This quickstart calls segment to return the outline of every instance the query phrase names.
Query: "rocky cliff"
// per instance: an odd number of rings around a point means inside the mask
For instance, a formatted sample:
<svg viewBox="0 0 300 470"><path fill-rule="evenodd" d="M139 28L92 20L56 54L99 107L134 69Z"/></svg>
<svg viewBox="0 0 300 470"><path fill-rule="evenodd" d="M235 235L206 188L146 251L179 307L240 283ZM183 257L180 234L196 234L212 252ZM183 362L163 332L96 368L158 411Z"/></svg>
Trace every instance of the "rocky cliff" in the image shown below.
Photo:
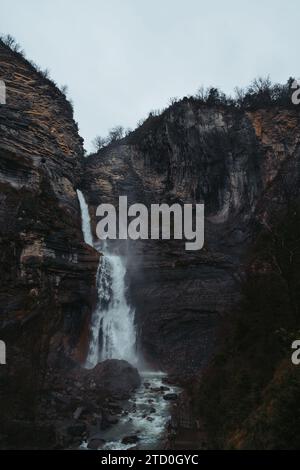
<svg viewBox="0 0 300 470"><path fill-rule="evenodd" d="M5 433L6 417L11 428L15 418L26 420L34 416L36 402L47 379L51 380L52 375L81 362L85 359L89 318L95 302L95 278L99 254L83 242L80 211L76 190L80 181L83 156L83 143L74 120L71 105L53 82L47 79L22 57L0 42L0 76L6 85L6 104L0 105L0 264L0 339L6 343L7 353L7 365L0 368L1 420L1 432Z"/></svg>
<svg viewBox="0 0 300 470"><path fill-rule="evenodd" d="M131 301L135 304L140 335L140 347L146 359L151 363L173 372L192 373L206 364L214 347L216 330L221 318L233 309L241 297L241 282L244 278L246 256L260 224L267 225L269 217L286 202L287 190L297 192L299 177L299 113L297 109L276 106L254 109L239 109L233 106L207 105L194 98L185 98L158 116L150 116L141 127L119 142L108 146L85 160L85 188L95 215L95 206L103 202L117 203L118 195L127 195L130 202L154 203L165 202L195 203L205 202L205 248L197 252L185 251L183 243L176 241L142 241L129 243L129 282Z"/></svg>
<svg viewBox="0 0 300 470"><path fill-rule="evenodd" d="M141 241L115 244L116 249L126 251L128 266L128 297L135 308L140 354L148 364L171 373L186 389L175 414L178 447L182 431L192 437L191 447L247 448L298 445L292 429L300 426L296 407L300 375L289 365L288 350L299 329L299 265L300 115L297 107L283 103L268 104L257 101L255 106L242 106L185 98L158 115L153 115L124 139L112 143L84 160L83 149L70 104L56 86L20 55L0 42L0 79L6 82L7 101L0 109L0 241L1 247L0 338L7 345L7 365L0 368L1 448L77 447L90 428L102 429L112 423L111 414L120 406L109 401L116 383L116 369L124 376L124 387L115 399L125 398L140 381L137 372L128 365L110 361L90 372L77 367L84 361L87 349L89 319L95 303L95 276L100 254L83 242L76 187L82 188L89 202L94 230L96 206L107 201L117 205L120 194L128 196L129 203L205 203L205 245L201 251L185 251L184 241Z"/></svg>

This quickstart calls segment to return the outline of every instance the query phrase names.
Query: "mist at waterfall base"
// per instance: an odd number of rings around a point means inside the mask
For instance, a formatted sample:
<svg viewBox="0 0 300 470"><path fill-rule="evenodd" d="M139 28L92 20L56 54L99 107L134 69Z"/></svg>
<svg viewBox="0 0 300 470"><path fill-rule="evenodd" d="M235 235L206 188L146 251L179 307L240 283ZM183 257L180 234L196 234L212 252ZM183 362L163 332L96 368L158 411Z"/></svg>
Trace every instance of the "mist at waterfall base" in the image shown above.
<svg viewBox="0 0 300 470"><path fill-rule="evenodd" d="M134 316L134 310L130 306L126 298L126 260L118 254L110 252L108 244L104 242L101 251L103 255L100 259L97 274L98 303L92 317L89 349L85 367L92 368L102 361L108 359L123 359L139 368L142 380L142 384L130 399L124 404L125 408L118 417L118 423L101 432L101 437L105 440L105 444L100 448L108 450L125 450L136 446L141 449L158 449L161 442L170 416L170 403L164 399L164 391L174 392L178 391L177 387L171 386L166 387L163 382L166 375L162 372L141 370L142 359L139 360L136 348L137 338ZM89 211L84 197L81 191L77 189L78 199L80 204L82 219L82 229L84 241L97 249L93 241ZM138 436L138 444L123 444L123 438L129 435ZM88 443L83 441L81 448L86 450Z"/></svg>

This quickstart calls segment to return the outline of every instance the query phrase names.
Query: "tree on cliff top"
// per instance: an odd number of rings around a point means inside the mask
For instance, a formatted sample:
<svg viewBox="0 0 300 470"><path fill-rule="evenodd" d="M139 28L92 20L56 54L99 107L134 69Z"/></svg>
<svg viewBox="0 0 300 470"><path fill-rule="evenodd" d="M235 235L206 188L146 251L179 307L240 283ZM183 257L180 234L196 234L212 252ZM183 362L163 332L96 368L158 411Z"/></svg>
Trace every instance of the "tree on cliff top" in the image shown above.
<svg viewBox="0 0 300 470"><path fill-rule="evenodd" d="M102 137L99 135L97 136L96 136L92 143L94 147L96 152L97 152L107 145L107 139Z"/></svg>

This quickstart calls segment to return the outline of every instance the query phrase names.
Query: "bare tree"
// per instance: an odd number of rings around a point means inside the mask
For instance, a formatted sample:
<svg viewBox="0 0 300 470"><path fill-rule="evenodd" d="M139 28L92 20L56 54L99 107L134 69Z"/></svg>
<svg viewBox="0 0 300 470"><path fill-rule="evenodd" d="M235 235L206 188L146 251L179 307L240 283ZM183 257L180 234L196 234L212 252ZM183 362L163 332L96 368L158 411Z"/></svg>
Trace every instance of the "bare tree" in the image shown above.
<svg viewBox="0 0 300 470"><path fill-rule="evenodd" d="M48 79L50 76L50 72L48 68L47 68L43 70L40 70L40 74L41 74L43 78Z"/></svg>
<svg viewBox="0 0 300 470"><path fill-rule="evenodd" d="M250 86L250 89L252 89L254 93L258 94L259 93L263 93L270 90L272 86L272 84L271 80L269 76L265 77L259 77L255 78Z"/></svg>
<svg viewBox="0 0 300 470"><path fill-rule="evenodd" d="M171 105L171 106L175 104L179 101L177 97L171 97L169 100L169 105Z"/></svg>
<svg viewBox="0 0 300 470"><path fill-rule="evenodd" d="M245 90L239 87L235 87L234 91L235 93L235 94L234 98L238 106L242 106L245 98L246 93Z"/></svg>
<svg viewBox="0 0 300 470"><path fill-rule="evenodd" d="M104 147L105 147L107 143L107 139L104 138L99 135L98 136L97 135L93 141L93 145L96 151L97 152Z"/></svg>
<svg viewBox="0 0 300 470"><path fill-rule="evenodd" d="M19 52L21 47L20 46L17 42L14 37L9 34L6 35L2 36L1 35L1 39L5 45L6 45L12 50L16 52Z"/></svg>
<svg viewBox="0 0 300 470"><path fill-rule="evenodd" d="M62 85L60 89L63 95L67 96L68 92L68 86L66 85Z"/></svg>
<svg viewBox="0 0 300 470"><path fill-rule="evenodd" d="M208 96L208 89L201 85L198 89L196 95L196 97L200 100L204 102L207 100Z"/></svg>
<svg viewBox="0 0 300 470"><path fill-rule="evenodd" d="M115 142L123 138L124 134L124 128L121 126L116 126L111 129L110 130L108 136L108 142L111 143Z"/></svg>

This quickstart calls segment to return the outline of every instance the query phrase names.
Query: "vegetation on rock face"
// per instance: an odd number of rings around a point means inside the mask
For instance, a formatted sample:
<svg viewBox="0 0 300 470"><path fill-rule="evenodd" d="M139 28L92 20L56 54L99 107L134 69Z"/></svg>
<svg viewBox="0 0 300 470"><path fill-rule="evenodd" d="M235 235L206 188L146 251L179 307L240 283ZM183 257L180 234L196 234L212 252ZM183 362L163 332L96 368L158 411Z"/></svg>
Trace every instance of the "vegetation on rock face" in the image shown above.
<svg viewBox="0 0 300 470"><path fill-rule="evenodd" d="M52 89L55 93L56 97L61 97L66 99L66 104L69 110L71 117L73 117L73 105L72 100L67 98L68 89L66 85L58 86L52 78L50 78L50 74L49 69L43 69L37 64L31 60L26 59L25 51L21 47L14 37L8 34L6 35L0 35L0 46L5 47L15 54L16 58L20 59L35 71L40 77L43 81L50 85Z"/></svg>
<svg viewBox="0 0 300 470"><path fill-rule="evenodd" d="M270 78L257 77L246 89L235 87L235 97L226 96L223 92L216 88L212 87L206 89L200 87L195 97L198 100L207 105L221 105L238 107L238 108L251 110L275 105L288 107L292 105L291 98L292 91L291 86L294 80L293 78L289 78L286 84L272 84Z"/></svg>
<svg viewBox="0 0 300 470"><path fill-rule="evenodd" d="M99 135L94 138L93 144L95 148L96 152L107 146L115 143L119 141L124 137L125 133L124 128L121 126L116 126L112 128L111 128L109 132L107 137L103 137Z"/></svg>
<svg viewBox="0 0 300 470"><path fill-rule="evenodd" d="M294 204L289 207L284 218L271 230L261 232L257 239L249 265L248 275L243 287L244 300L238 311L225 321L221 336L223 340L213 361L191 392L195 409L207 433L208 444L209 448L291 449L300 448L300 406L299 401L300 379L300 369L291 363L291 344L296 339L300 339L300 277L300 204Z"/></svg>
<svg viewBox="0 0 300 470"><path fill-rule="evenodd" d="M272 83L269 77L266 78L258 77L245 89L236 87L234 97L228 96L216 87L211 87L205 88L201 85L196 94L182 99L172 98L169 101L169 105L166 109L160 110L154 110L150 112L147 118L140 120L135 130L127 129L125 133L123 126L116 126L110 130L107 137L97 136L93 142L94 147L97 153L103 148L115 143L126 137L129 143L133 143L151 130L159 126L163 118L166 114L174 111L179 112L182 104L188 101L192 104L214 107L218 106L252 111L258 109L276 106L288 108L294 107L291 98L293 92L292 85L295 79L290 77L285 84Z"/></svg>

